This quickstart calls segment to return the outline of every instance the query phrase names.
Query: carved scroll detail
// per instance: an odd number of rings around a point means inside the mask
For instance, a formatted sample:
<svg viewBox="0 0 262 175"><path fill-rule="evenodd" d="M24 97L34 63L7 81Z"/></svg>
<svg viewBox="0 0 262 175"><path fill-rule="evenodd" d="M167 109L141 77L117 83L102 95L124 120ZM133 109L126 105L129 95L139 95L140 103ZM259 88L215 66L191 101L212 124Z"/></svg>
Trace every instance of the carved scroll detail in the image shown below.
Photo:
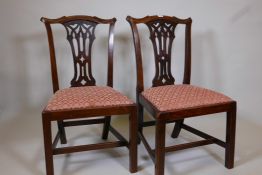
<svg viewBox="0 0 262 175"><path fill-rule="evenodd" d="M165 21L157 20L153 21L151 21L147 23L146 24L150 31L150 40L152 41L154 52L156 73L154 78L152 82L153 86L157 86L174 84L175 80L171 72L171 54L172 44L175 37L175 29L177 24L170 23Z"/></svg>
<svg viewBox="0 0 262 175"><path fill-rule="evenodd" d="M95 80L93 76L92 77L91 62L91 51L93 42L95 39L95 30L97 23L88 21L80 20L76 20L78 21L72 21L64 23L63 24L66 29L67 33L67 40L69 41L71 48L73 56L74 68L74 76L72 80L71 81L71 85L72 87L81 86L91 86L96 84Z"/></svg>

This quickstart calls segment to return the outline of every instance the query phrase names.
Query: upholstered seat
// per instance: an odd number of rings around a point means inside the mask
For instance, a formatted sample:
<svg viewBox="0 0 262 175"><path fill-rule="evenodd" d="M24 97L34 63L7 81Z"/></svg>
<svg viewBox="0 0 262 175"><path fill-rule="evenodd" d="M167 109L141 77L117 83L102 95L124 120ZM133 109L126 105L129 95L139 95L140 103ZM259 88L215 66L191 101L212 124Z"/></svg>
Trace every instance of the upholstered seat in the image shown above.
<svg viewBox="0 0 262 175"><path fill-rule="evenodd" d="M160 111L175 111L187 109L192 108L196 108L209 106L218 105L231 102L233 101L232 99L224 95L214 91L207 89L190 85L188 85L182 84L184 85L170 85L155 87L150 88L142 92L142 96L148 101L157 109Z"/></svg>
<svg viewBox="0 0 262 175"><path fill-rule="evenodd" d="M72 110L93 108L108 107L119 106L123 106L127 105L134 104L131 100L117 91L110 87L96 86L88 86L84 87L76 87L59 90L55 93L48 103L47 107L46 107L45 111L51 111Z"/></svg>

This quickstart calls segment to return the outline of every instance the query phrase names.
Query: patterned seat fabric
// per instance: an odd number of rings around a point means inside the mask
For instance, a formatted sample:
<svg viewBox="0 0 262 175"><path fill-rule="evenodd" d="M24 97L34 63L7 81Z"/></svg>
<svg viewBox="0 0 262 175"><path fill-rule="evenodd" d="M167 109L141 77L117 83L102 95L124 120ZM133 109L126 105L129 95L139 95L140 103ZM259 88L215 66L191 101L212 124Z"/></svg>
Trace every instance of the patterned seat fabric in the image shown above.
<svg viewBox="0 0 262 175"><path fill-rule="evenodd" d="M106 107L123 106L127 105L134 104L130 99L117 91L110 87L92 86L86 86L84 87L75 87L63 89L56 92L53 96L48 103L47 108L46 106L45 111L51 111L72 110L82 109L95 108Z"/></svg>
<svg viewBox="0 0 262 175"><path fill-rule="evenodd" d="M142 91L142 96L151 103L156 108L160 111L177 111L192 108L202 107L215 105L220 104L227 103L232 101L232 99L222 94L206 89L190 85L168 85L164 86L154 87L148 89L143 92Z"/></svg>

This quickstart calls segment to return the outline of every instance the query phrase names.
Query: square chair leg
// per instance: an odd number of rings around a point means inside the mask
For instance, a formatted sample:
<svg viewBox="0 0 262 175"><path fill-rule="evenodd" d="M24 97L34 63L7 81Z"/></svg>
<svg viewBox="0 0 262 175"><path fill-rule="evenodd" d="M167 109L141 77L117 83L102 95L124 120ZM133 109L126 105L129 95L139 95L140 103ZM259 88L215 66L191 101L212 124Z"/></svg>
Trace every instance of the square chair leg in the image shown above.
<svg viewBox="0 0 262 175"><path fill-rule="evenodd" d="M131 173L133 173L137 172L137 142L138 134L137 136L138 130L138 121L136 113L136 109L134 107L134 109L131 113L129 117L129 160L130 168L129 168Z"/></svg>
<svg viewBox="0 0 262 175"><path fill-rule="evenodd" d="M53 161L52 144L52 135L51 126L51 122L46 115L43 114L42 117L43 128L44 142L45 154L46 172L47 175L53 175L54 173Z"/></svg>
<svg viewBox="0 0 262 175"><path fill-rule="evenodd" d="M64 122L62 121L57 121L58 128L60 137L60 140L61 144L66 144L67 142L66 136L65 129L63 125Z"/></svg>
<svg viewBox="0 0 262 175"><path fill-rule="evenodd" d="M110 126L111 116L105 116L105 122L103 128L102 139L106 140L108 138L109 130Z"/></svg>
<svg viewBox="0 0 262 175"><path fill-rule="evenodd" d="M161 121L156 121L156 127L155 144L155 175L164 175L164 171L165 157L165 132L166 126L165 122Z"/></svg>
<svg viewBox="0 0 262 175"><path fill-rule="evenodd" d="M235 102L231 110L227 112L226 135L226 142L225 159L225 166L229 169L233 168L234 166L234 159L235 145L235 141L236 123L236 104Z"/></svg>

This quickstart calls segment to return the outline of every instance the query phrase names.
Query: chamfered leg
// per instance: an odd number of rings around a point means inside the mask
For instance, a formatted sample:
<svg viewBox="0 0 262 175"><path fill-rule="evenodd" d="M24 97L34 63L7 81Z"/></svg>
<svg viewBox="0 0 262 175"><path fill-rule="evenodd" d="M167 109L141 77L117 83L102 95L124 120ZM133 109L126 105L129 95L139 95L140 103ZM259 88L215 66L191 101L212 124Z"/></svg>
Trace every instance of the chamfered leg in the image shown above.
<svg viewBox="0 0 262 175"><path fill-rule="evenodd" d="M161 121L157 120L156 123L155 146L155 175L164 175L164 171L165 157L165 135L166 125L164 121Z"/></svg>
<svg viewBox="0 0 262 175"><path fill-rule="evenodd" d="M230 111L227 112L226 135L226 142L225 159L225 166L230 169L234 167L234 161L235 145L235 141L236 123L236 102L234 102L232 107Z"/></svg>
<svg viewBox="0 0 262 175"><path fill-rule="evenodd" d="M111 120L111 116L105 116L105 120L103 128L102 139L106 140L108 137L110 124Z"/></svg>
<svg viewBox="0 0 262 175"><path fill-rule="evenodd" d="M136 108L134 108L131 113L129 117L129 168L131 173L133 173L137 172L137 148L138 130L138 126L137 115Z"/></svg>
<svg viewBox="0 0 262 175"><path fill-rule="evenodd" d="M53 175L54 173L53 159L52 146L52 135L51 126L51 122L48 116L43 114L42 115L43 132L44 138L44 142L45 156L46 170L46 174L49 175Z"/></svg>

